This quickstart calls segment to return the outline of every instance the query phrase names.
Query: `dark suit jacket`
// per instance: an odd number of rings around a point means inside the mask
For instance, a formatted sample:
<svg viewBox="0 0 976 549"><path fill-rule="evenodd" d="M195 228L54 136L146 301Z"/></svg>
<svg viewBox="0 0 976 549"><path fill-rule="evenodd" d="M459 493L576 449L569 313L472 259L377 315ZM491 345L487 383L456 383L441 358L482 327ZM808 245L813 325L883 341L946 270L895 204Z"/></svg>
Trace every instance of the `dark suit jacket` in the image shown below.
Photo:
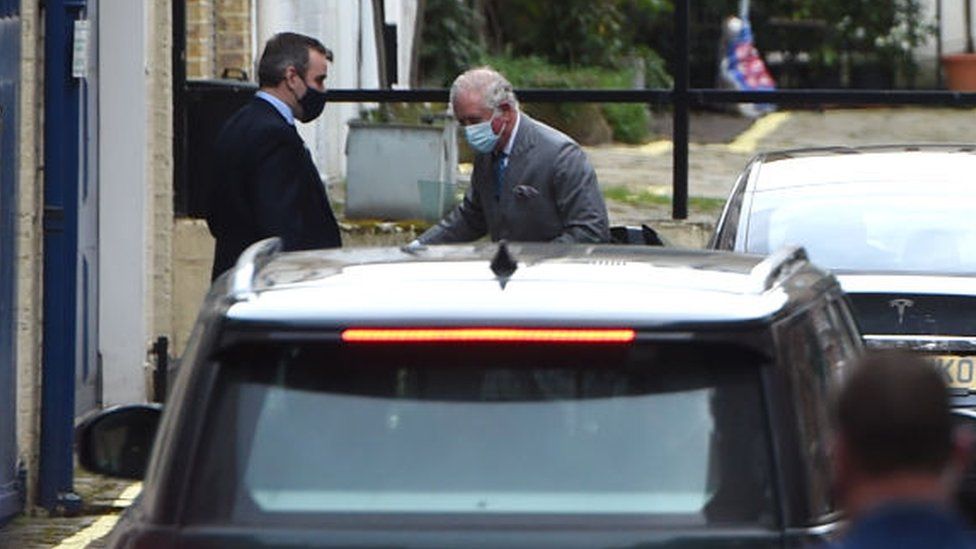
<svg viewBox="0 0 976 549"><path fill-rule="evenodd" d="M471 241L489 233L492 240L554 242L609 242L608 213L593 169L580 147L570 137L520 112L520 121L504 177L499 200L495 198L493 154L479 154L475 158L470 187L461 204L443 220L420 236L418 240L424 244Z"/></svg>
<svg viewBox="0 0 976 549"><path fill-rule="evenodd" d="M215 278L234 265L241 252L255 242L273 236L281 237L284 250L294 250L336 247L341 245L340 232L318 172L295 127L289 124L271 104L261 98L254 98L227 121L218 136L215 147L215 171L208 194L208 226L216 241L212 278Z"/></svg>

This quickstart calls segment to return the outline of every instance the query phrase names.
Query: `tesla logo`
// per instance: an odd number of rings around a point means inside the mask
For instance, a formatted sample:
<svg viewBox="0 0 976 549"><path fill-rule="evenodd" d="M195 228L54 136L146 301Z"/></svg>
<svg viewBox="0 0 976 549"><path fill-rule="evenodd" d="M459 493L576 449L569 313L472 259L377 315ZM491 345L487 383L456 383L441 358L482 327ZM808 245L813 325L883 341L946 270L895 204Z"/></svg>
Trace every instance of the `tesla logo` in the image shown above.
<svg viewBox="0 0 976 549"><path fill-rule="evenodd" d="M907 299L902 298L889 301L889 306L896 309L898 314L898 319L899 325L903 323L905 311L909 308L914 306L914 301Z"/></svg>

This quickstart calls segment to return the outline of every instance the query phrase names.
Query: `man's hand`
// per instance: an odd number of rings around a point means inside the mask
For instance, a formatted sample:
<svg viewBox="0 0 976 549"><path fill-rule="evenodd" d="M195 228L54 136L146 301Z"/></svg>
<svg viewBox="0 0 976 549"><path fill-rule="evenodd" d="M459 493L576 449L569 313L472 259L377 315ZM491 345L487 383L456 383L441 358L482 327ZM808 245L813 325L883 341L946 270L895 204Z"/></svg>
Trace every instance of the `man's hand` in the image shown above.
<svg viewBox="0 0 976 549"><path fill-rule="evenodd" d="M422 244L418 239L414 239L409 243L401 247L401 251L406 253L413 254L422 250L426 249L426 245Z"/></svg>

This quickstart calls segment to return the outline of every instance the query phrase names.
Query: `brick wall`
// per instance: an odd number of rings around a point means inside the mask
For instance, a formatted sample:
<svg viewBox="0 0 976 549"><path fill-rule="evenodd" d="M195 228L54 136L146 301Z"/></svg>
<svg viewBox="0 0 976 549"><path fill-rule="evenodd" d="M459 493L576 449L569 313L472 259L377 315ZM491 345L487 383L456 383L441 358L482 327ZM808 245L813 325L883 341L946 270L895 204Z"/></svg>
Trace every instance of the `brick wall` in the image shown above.
<svg viewBox="0 0 976 549"><path fill-rule="evenodd" d="M243 70L253 79L252 40L252 0L187 0L187 77L191 79L219 78L226 69Z"/></svg>
<svg viewBox="0 0 976 549"><path fill-rule="evenodd" d="M187 0L186 22L187 28L186 74L189 79L210 78L214 77L215 52L214 45L215 32L214 19L214 0Z"/></svg>
<svg viewBox="0 0 976 549"><path fill-rule="evenodd" d="M218 72L228 69L239 69L245 71L253 79L252 56L252 41L251 0L216 0L216 28L217 32L216 47L216 68Z"/></svg>

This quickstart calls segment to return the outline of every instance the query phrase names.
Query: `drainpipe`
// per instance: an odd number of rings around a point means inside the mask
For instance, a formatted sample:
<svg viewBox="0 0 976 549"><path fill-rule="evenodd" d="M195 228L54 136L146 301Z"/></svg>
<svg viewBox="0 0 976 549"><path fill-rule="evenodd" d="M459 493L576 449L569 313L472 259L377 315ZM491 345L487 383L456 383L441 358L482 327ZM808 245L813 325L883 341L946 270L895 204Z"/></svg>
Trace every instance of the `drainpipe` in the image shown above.
<svg viewBox="0 0 976 549"><path fill-rule="evenodd" d="M966 34L966 53L971 54L976 50L974 47L974 41L972 27L972 11L971 0L964 0L964 15Z"/></svg>

